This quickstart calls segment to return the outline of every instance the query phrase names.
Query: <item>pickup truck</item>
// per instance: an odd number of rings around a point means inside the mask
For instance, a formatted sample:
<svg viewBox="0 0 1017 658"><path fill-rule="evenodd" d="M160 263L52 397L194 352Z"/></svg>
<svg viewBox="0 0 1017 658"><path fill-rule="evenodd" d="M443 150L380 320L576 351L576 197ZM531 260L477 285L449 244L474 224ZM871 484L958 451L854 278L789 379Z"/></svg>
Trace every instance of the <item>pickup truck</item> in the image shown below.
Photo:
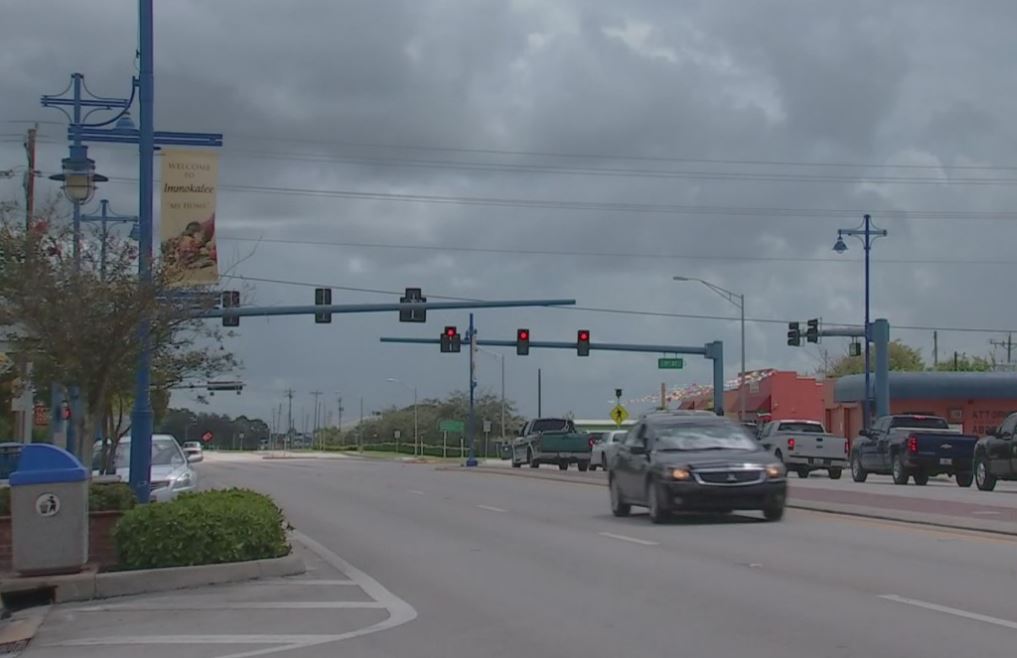
<svg viewBox="0 0 1017 658"><path fill-rule="evenodd" d="M524 463L535 469L542 464L557 464L560 470L567 470L570 464L576 464L580 472L589 470L593 439L589 434L577 432L573 420L558 418L538 418L528 422L519 430L519 436L512 441L512 466L519 469Z"/></svg>
<svg viewBox="0 0 1017 658"><path fill-rule="evenodd" d="M1017 480L1017 412L1009 415L999 427L992 430L977 442L974 452L974 471L975 483L980 490L989 491L994 489L998 480Z"/></svg>
<svg viewBox="0 0 1017 658"><path fill-rule="evenodd" d="M978 436L966 435L951 429L943 417L909 414L887 416L877 419L871 429L862 431L851 452L851 465L852 477L855 482L864 482L869 473L892 475L895 484L905 485L912 476L916 485L926 485L930 476L941 474L953 475L959 487L969 487L973 480L973 458Z"/></svg>
<svg viewBox="0 0 1017 658"><path fill-rule="evenodd" d="M807 478L812 471L826 469L831 479L839 479L848 464L848 442L846 438L829 434L821 422L809 420L781 420L770 422L764 425L759 432L759 440L763 447L785 464L788 471L795 471L800 478Z"/></svg>

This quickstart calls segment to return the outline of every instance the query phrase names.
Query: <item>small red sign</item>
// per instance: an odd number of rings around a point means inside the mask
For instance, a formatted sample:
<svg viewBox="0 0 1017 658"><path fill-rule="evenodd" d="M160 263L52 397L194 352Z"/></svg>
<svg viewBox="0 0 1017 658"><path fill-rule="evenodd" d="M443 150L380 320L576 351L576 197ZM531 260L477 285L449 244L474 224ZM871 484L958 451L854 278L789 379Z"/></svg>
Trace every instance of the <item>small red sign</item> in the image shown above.
<svg viewBox="0 0 1017 658"><path fill-rule="evenodd" d="M202 434L201 438L203 442L208 443L212 441L214 437L213 433L211 432L206 432Z"/></svg>

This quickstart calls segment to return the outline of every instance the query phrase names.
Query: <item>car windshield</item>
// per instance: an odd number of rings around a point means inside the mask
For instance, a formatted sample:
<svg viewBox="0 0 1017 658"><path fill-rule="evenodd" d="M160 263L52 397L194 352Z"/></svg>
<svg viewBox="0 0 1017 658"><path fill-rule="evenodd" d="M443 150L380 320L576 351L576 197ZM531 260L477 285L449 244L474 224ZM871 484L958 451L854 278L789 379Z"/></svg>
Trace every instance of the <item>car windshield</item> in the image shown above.
<svg viewBox="0 0 1017 658"><path fill-rule="evenodd" d="M785 432L812 433L824 433L824 429L821 424L808 422L790 422L786 423L781 423L778 428L778 431Z"/></svg>
<svg viewBox="0 0 1017 658"><path fill-rule="evenodd" d="M157 438L152 441L152 466L172 466L183 465L185 461L176 442L171 439ZM128 468L130 464L130 441L117 444L115 465L116 469ZM94 468L98 468L98 463L101 458L101 444L97 444L95 449Z"/></svg>
<svg viewBox="0 0 1017 658"><path fill-rule="evenodd" d="M656 449L666 451L733 450L753 451L757 449L756 443L738 426L725 423L678 423L666 425L659 425L652 427L657 441Z"/></svg>
<svg viewBox="0 0 1017 658"><path fill-rule="evenodd" d="M892 419L890 427L893 428L928 429L949 429L949 425L943 418L933 417L911 416L913 417L902 417Z"/></svg>

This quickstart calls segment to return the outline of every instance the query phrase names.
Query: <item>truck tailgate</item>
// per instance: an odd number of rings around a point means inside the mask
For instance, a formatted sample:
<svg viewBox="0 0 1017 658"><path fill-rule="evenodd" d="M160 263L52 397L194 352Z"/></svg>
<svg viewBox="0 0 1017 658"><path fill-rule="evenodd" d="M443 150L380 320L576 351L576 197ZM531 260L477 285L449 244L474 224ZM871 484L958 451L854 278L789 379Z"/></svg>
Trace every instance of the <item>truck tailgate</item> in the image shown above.
<svg viewBox="0 0 1017 658"><path fill-rule="evenodd" d="M823 435L804 433L792 436L789 435L788 439L794 438L794 449L787 452L792 456L832 459L846 459L846 454L845 450L846 438L829 435Z"/></svg>
<svg viewBox="0 0 1017 658"><path fill-rule="evenodd" d="M590 437L586 434L557 432L546 432L541 435L539 442L539 448L542 453L591 453Z"/></svg>
<svg viewBox="0 0 1017 658"><path fill-rule="evenodd" d="M978 439L976 436L945 433L921 432L916 432L908 435L908 441L912 436L917 438L918 455L933 456L944 458L972 458L975 445Z"/></svg>

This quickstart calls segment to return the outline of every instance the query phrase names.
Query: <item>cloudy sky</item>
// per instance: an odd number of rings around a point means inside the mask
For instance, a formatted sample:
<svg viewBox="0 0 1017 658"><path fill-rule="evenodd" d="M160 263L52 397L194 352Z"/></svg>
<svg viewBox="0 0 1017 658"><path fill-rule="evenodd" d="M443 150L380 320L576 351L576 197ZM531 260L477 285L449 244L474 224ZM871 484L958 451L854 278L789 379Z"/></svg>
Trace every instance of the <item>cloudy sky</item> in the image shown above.
<svg viewBox="0 0 1017 658"><path fill-rule="evenodd" d="M159 130L223 131L218 227L222 263L251 305L311 303L311 284L335 286L334 303L393 301L401 288L420 285L428 295L479 299L574 297L582 307L651 314L545 309L486 310L476 314L481 338L513 338L516 327L530 327L534 339L573 340L578 328L590 329L595 341L700 345L719 338L726 342L728 375L739 370L736 308L702 285L672 282L673 275L697 276L746 296L748 365L814 371L822 361L817 348L787 348L783 322L821 316L828 324L862 322L862 250L855 240L841 257L830 251L838 228L855 228L867 211L891 234L873 250L873 312L931 360L933 328L939 328L940 353L984 354L1017 323L1013 297L1017 108L1013 2L735 0L443 0L164 0L156 2L156 119ZM431 313L427 325L399 325L394 314L336 317L332 325L314 325L311 318L245 319L230 346L244 362L245 394L213 397L214 410L270 416L292 386L297 419L312 408L311 390L343 398L347 416L412 400L390 377L417 386L422 399L467 386L466 355L442 355L436 347L381 345L378 336L437 336L443 324L466 325L465 313ZM135 64L137 4L126 0L6 0L0 10L0 171L25 164L20 139L30 120L40 122L39 168L52 174L65 154L65 118L39 106L39 95L60 92L76 70L96 95L127 96ZM537 368L543 369L545 412L605 417L616 386L633 399L669 386L709 382L709 362L688 356L684 371L657 371L655 356L534 350L527 358L504 352L508 395L535 413ZM115 178L99 192L122 214L136 211L136 159L130 148L97 145L90 152L101 172ZM499 358L480 354L480 386L498 392ZM0 180L0 199L18 198L18 180ZM839 356L846 342L830 339L822 346Z"/></svg>

